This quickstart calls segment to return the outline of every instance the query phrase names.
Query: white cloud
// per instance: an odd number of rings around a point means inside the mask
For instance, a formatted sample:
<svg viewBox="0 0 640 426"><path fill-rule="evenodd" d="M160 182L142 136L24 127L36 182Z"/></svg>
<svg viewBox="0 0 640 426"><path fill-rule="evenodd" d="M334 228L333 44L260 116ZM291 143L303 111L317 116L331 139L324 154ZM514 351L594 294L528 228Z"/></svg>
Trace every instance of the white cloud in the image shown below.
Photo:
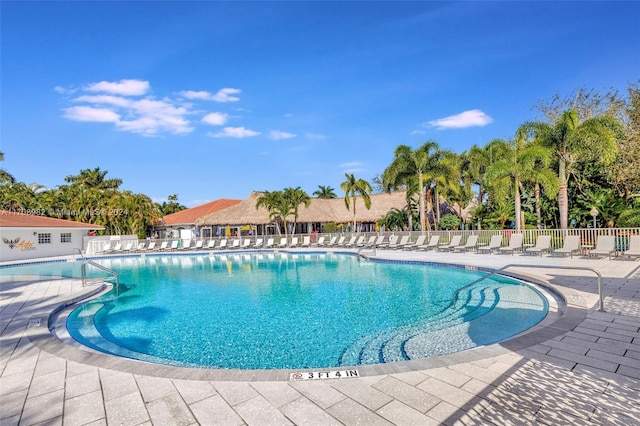
<svg viewBox="0 0 640 426"><path fill-rule="evenodd" d="M126 96L135 96L144 95L149 90L150 86L149 82L145 81L129 79L123 79L118 82L111 82L103 81L96 83L92 83L84 88L85 91L98 92L104 92Z"/></svg>
<svg viewBox="0 0 640 426"><path fill-rule="evenodd" d="M342 168L346 168L363 166L363 163L359 162L348 162L344 163L341 163L340 166Z"/></svg>
<svg viewBox="0 0 640 426"><path fill-rule="evenodd" d="M275 140L280 140L293 138L297 136L296 134L290 133L283 131L276 130L272 130L269 135L270 139Z"/></svg>
<svg viewBox="0 0 640 426"><path fill-rule="evenodd" d="M460 114L450 116L443 118L430 121L425 124L431 127L435 127L440 130L454 128L464 128L469 127L484 126L494 121L492 118L480 110L475 109L460 113Z"/></svg>
<svg viewBox="0 0 640 426"><path fill-rule="evenodd" d="M97 104L106 104L124 108L129 107L135 102L130 99L118 96L106 95L83 95L73 99L74 102L81 102Z"/></svg>
<svg viewBox="0 0 640 426"><path fill-rule="evenodd" d="M76 106L64 109L64 116L69 119L76 121L91 122L118 122L120 118L120 115L110 109L104 108L96 108L88 106Z"/></svg>
<svg viewBox="0 0 640 426"><path fill-rule="evenodd" d="M163 98L159 100L148 94L151 85L146 81L127 79L114 82L103 81L80 86L85 93L67 100L73 105L63 109L63 116L69 120L91 122L113 123L116 130L135 133L147 136L156 136L164 133L183 134L192 132L198 120L190 117L205 115L200 119L203 124L219 126L226 124L230 115L220 112L207 113L195 110L193 105L184 98L178 99ZM240 93L240 89L224 88L215 93L187 91L182 93L186 98L212 100L218 102L232 102L240 99L234 94ZM212 136L241 138L259 135L261 133L240 127L229 127ZM62 95L73 93L79 89L55 86L53 90ZM279 136L284 137L291 134L283 133Z"/></svg>
<svg viewBox="0 0 640 426"><path fill-rule="evenodd" d="M306 132L308 133L305 133L306 138L312 140L322 140L327 139L327 136L320 134L312 133Z"/></svg>
<svg viewBox="0 0 640 426"><path fill-rule="evenodd" d="M208 114L203 117L201 121L206 124L213 125L218 126L216 125L221 125L225 124L228 120L228 115L224 113L214 112Z"/></svg>
<svg viewBox="0 0 640 426"><path fill-rule="evenodd" d="M222 88L215 94L205 91L194 91L190 90L186 91L181 91L180 94L188 99L208 100L222 103L239 101L239 97L233 95L241 93L241 89L229 88Z"/></svg>
<svg viewBox="0 0 640 426"><path fill-rule="evenodd" d="M216 133L209 133L209 136L216 138L224 138L229 137L238 138L238 139L260 135L260 132L258 132L241 127L225 127L222 132Z"/></svg>
<svg viewBox="0 0 640 426"><path fill-rule="evenodd" d="M345 174L346 173L351 173L351 174L363 172L366 170L363 166L364 166L364 163L355 161L353 162L348 162L340 164L339 166Z"/></svg>
<svg viewBox="0 0 640 426"><path fill-rule="evenodd" d="M160 101L148 98L136 100L110 95L83 95L72 100L76 102L90 103L90 106L84 105L65 109L65 118L77 121L114 122L117 130L141 134L147 136L153 136L165 132L177 134L188 133L194 130L186 116L191 112L186 108L172 104L170 100L164 100ZM97 105L108 105L113 108L96 107Z"/></svg>
<svg viewBox="0 0 640 426"><path fill-rule="evenodd" d="M426 131L422 130L415 130L411 132L411 135L422 135L426 134Z"/></svg>
<svg viewBox="0 0 640 426"><path fill-rule="evenodd" d="M239 98L234 96L229 95L237 94L241 92L241 90L232 88L223 88L218 91L214 96L213 100L217 102L234 102L239 100Z"/></svg>

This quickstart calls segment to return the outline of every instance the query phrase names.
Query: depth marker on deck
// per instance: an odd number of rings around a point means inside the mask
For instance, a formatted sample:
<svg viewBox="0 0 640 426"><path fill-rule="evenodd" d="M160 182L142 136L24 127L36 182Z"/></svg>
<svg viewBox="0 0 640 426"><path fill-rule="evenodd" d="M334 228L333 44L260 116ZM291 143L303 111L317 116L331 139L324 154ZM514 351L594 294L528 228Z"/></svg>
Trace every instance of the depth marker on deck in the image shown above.
<svg viewBox="0 0 640 426"><path fill-rule="evenodd" d="M302 372L290 373L290 381L310 380L329 379L340 379L347 378L360 377L358 370L337 370L333 371Z"/></svg>

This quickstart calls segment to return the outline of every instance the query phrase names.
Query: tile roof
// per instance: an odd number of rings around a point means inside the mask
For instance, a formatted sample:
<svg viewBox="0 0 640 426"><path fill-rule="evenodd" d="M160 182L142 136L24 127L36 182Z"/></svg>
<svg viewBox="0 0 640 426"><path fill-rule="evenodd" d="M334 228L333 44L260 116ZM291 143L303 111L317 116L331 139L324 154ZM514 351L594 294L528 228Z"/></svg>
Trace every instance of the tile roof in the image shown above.
<svg viewBox="0 0 640 426"><path fill-rule="evenodd" d="M3 210L0 210L0 227L15 227L38 228L76 228L101 230L105 228L98 225L66 220L19 212Z"/></svg>
<svg viewBox="0 0 640 426"><path fill-rule="evenodd" d="M196 219L227 208L239 203L243 200L229 199L219 199L214 201L178 212L164 216L162 220L164 225L187 224L195 224Z"/></svg>

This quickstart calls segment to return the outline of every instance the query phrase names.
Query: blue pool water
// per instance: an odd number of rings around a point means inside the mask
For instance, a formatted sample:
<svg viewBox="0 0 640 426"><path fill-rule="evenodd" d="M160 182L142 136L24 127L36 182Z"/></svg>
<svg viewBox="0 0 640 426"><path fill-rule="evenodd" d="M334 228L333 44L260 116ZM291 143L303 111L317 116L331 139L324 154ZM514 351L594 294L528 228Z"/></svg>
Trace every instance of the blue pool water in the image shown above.
<svg viewBox="0 0 640 426"><path fill-rule="evenodd" d="M253 369L336 367L399 361L450 353L504 340L538 323L548 311L547 301L537 290L520 282L502 277L493 277L461 293L456 307L451 304L455 290L482 276L483 272L418 264L369 261L351 255L263 253L225 256L155 256L103 259L98 262L120 273L120 293L117 298L112 292L82 305L68 316L67 327L72 337L85 345L104 352L147 361L184 366Z"/></svg>

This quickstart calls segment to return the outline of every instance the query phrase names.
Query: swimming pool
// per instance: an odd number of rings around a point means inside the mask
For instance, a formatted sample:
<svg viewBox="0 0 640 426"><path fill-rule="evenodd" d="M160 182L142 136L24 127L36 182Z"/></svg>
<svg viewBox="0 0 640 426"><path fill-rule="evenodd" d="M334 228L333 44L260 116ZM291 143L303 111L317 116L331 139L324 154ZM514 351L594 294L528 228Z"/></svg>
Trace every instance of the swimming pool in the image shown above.
<svg viewBox="0 0 640 426"><path fill-rule="evenodd" d="M322 368L395 362L456 352L504 340L535 325L545 317L548 307L547 299L536 289L521 282L503 277L493 277L462 292L457 306L452 305L453 292L486 273L412 263L370 261L351 255L330 254L252 253L254 254L127 257L97 260L120 274L120 295L108 293L77 308L67 318L67 330L75 340L96 350L124 357L177 366L214 368L255 369Z"/></svg>

